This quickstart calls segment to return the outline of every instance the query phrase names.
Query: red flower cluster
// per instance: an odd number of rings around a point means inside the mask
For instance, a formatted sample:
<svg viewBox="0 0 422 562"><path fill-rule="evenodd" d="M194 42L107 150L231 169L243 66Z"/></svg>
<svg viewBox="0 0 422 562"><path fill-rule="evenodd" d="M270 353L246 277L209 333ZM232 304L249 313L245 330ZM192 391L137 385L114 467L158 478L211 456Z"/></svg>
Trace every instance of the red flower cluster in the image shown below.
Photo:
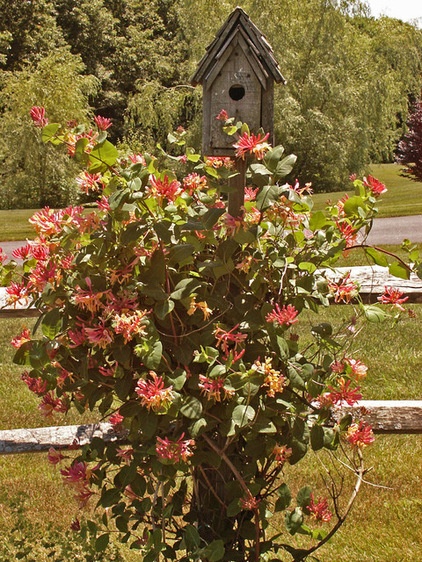
<svg viewBox="0 0 422 562"><path fill-rule="evenodd" d="M30 115L34 125L37 127L41 128L47 125L48 123L48 118L45 117L45 108L43 107L37 106L33 106L30 111Z"/></svg>
<svg viewBox="0 0 422 562"><path fill-rule="evenodd" d="M175 441L171 441L166 437L163 439L157 436L156 449L157 457L162 460L168 461L171 463L178 463L182 461L186 462L189 457L193 455L192 447L196 444L193 439L184 440L185 433L184 433Z"/></svg>
<svg viewBox="0 0 422 562"><path fill-rule="evenodd" d="M398 289L393 287L388 287L386 286L383 294L379 298L378 296L378 301L384 304L390 304L396 307L403 312L405 310L401 305L407 301L409 297L408 296L404 297L404 293Z"/></svg>
<svg viewBox="0 0 422 562"><path fill-rule="evenodd" d="M277 303L274 308L271 312L266 315L266 322L274 322L280 325L290 326L299 321L297 317L299 313L297 309L292 305L283 305L281 309Z"/></svg>
<svg viewBox="0 0 422 562"><path fill-rule="evenodd" d="M156 412L170 405L173 398L172 386L166 387L163 378L157 375L154 371L149 371L150 379L139 379L135 391L141 399L141 404L149 410Z"/></svg>
<svg viewBox="0 0 422 562"><path fill-rule="evenodd" d="M352 447L359 448L363 448L373 443L375 439L373 434L372 427L363 421L358 422L351 425L348 429L346 439L351 445Z"/></svg>
<svg viewBox="0 0 422 562"><path fill-rule="evenodd" d="M378 180L370 175L367 176L369 177L364 177L363 180L364 185L370 189L372 194L374 197L378 197L382 194L384 194L387 190L386 186L383 184Z"/></svg>
<svg viewBox="0 0 422 562"><path fill-rule="evenodd" d="M262 138L260 132L258 135L252 134L248 134L246 131L233 146L233 147L237 149L235 153L236 157L244 159L247 153L254 154L258 161L264 159L265 153L272 147L266 142L269 137L269 132Z"/></svg>
<svg viewBox="0 0 422 562"><path fill-rule="evenodd" d="M323 522L328 522L332 519L332 514L328 508L328 503L327 499L319 498L318 503L315 503L313 494L311 494L311 498L310 503L307 507L307 509L315 520Z"/></svg>

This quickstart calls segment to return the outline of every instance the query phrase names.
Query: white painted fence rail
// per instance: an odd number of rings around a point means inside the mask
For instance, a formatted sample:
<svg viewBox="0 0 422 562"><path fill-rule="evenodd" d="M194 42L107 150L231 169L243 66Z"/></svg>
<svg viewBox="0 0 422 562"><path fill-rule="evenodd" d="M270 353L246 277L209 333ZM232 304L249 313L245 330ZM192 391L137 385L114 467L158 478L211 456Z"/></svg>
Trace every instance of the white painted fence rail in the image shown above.
<svg viewBox="0 0 422 562"><path fill-rule="evenodd" d="M0 432L0 454L12 454L41 451L45 451L52 447L59 449L69 448L75 445L82 446L90 442L95 436L108 441L124 441L125 436L124 432L117 432L110 423L98 423L89 425L52 427L28 429L4 430ZM358 409L365 412L363 417L371 424L376 433L407 434L422 434L422 400L411 400L389 401L362 401L347 410ZM338 279L350 272L351 278L359 282L361 295L374 298L383 293L386 286L398 288L409 297L409 302L422 302L422 281L415 275L411 275L410 279L406 280L391 276L386 268L378 266L361 266L349 268L345 267L326 272L329 278ZM0 287L0 317L20 317L37 316L39 312L32 308L28 308L25 303L19 303L11 307L6 304L6 292L4 287Z"/></svg>
<svg viewBox="0 0 422 562"><path fill-rule="evenodd" d="M374 299L379 295L383 293L386 286L393 287L399 289L409 298L408 302L422 302L422 280L418 278L415 274L412 273L409 280L398 278L390 275L387 268L379 266L357 266L353 267L343 267L332 270L325 270L327 277L334 280L339 279L350 271L351 279L356 280L360 286L360 294L364 297L372 296ZM0 317L18 317L39 316L38 311L30 307L25 303L18 303L11 306L7 304L7 296L5 287L0 287Z"/></svg>
<svg viewBox="0 0 422 562"><path fill-rule="evenodd" d="M124 442L126 438L126 432L116 430L112 424L104 422L90 425L53 427L28 429L6 430L0 431L0 454L12 454L48 451L52 446L56 449L68 449L74 447L80 447L91 442L94 437L100 438L107 442L113 441ZM372 425L375 433L382 434L422 434L422 401L361 401L352 407L346 407L345 411L359 410L359 415L364 410L363 419Z"/></svg>

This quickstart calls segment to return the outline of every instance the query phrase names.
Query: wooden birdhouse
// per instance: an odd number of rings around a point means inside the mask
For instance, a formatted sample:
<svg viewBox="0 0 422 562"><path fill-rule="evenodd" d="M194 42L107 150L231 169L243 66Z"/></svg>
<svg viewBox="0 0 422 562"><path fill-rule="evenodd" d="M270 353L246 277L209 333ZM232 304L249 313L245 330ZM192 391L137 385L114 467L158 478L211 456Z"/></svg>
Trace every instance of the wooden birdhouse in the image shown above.
<svg viewBox="0 0 422 562"><path fill-rule="evenodd" d="M218 32L214 40L208 47L191 81L192 85L203 84L203 153L208 156L231 156L233 152L232 145L234 141L221 130L221 122L216 119L222 109L226 110L229 116L248 124L251 132L257 132L261 127L272 135L273 127L273 113L274 83L285 83L271 47L263 35L241 8L237 7Z"/></svg>

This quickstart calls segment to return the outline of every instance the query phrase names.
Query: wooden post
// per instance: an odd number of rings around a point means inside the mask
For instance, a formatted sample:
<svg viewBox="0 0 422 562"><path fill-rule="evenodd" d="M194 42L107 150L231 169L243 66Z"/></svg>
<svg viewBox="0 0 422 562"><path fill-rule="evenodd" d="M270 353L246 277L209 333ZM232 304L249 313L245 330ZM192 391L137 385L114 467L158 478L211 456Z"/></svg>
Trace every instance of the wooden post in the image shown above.
<svg viewBox="0 0 422 562"><path fill-rule="evenodd" d="M244 192L246 185L246 174L247 164L246 160L240 159L236 159L236 168L237 174L229 180L230 188L234 190L229 193L228 204L228 212L234 219L242 215L242 208L244 205Z"/></svg>

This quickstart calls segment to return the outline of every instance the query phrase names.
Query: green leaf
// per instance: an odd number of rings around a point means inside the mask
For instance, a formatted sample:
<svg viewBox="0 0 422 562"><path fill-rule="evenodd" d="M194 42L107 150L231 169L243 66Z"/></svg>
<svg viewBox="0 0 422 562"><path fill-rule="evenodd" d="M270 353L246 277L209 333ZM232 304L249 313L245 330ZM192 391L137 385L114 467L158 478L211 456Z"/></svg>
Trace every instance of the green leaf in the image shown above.
<svg viewBox="0 0 422 562"><path fill-rule="evenodd" d="M60 144L61 141L56 138L55 137L56 134L60 127L60 124L56 123L52 123L43 127L41 137L43 142L45 143L50 142L54 144Z"/></svg>
<svg viewBox="0 0 422 562"><path fill-rule="evenodd" d="M63 324L63 320L62 315L59 309L56 308L49 311L44 317L41 323L41 327L43 335L49 339L52 340L59 334L62 328Z"/></svg>
<svg viewBox="0 0 422 562"><path fill-rule="evenodd" d="M154 307L154 312L157 317L161 320L163 320L167 315L171 313L174 308L175 304L173 300L169 299L167 299L167 300L159 302L156 303Z"/></svg>
<svg viewBox="0 0 422 562"><path fill-rule="evenodd" d="M389 265L389 273L394 276L398 278L406 280L410 279L410 270L401 263L399 262L394 262Z"/></svg>
<svg viewBox="0 0 422 562"><path fill-rule="evenodd" d="M298 491L296 500L298 505L299 506L303 509L306 509L309 504L310 504L311 498L312 489L308 486L304 486Z"/></svg>
<svg viewBox="0 0 422 562"><path fill-rule="evenodd" d="M183 404L180 409L180 413L187 418L192 419L199 419L201 416L203 407L200 400L193 396L188 396L185 400Z"/></svg>
<svg viewBox="0 0 422 562"><path fill-rule="evenodd" d="M310 230L314 231L319 230L326 226L328 224L330 224L330 222L322 211L317 211L313 213L310 220L309 225Z"/></svg>
<svg viewBox="0 0 422 562"><path fill-rule="evenodd" d="M247 425L254 419L255 415L255 410L251 406L247 405L238 405L233 409L232 419L235 425L239 427L243 427Z"/></svg>
<svg viewBox="0 0 422 562"><path fill-rule="evenodd" d="M224 542L223 540L215 540L208 545L203 549L201 551L202 557L210 562L218 562L223 558L225 553Z"/></svg>
<svg viewBox="0 0 422 562"><path fill-rule="evenodd" d="M148 351L142 354L142 359L145 366L149 369L154 370L158 368L161 362L163 353L163 343L159 340L155 340L151 346L148 346Z"/></svg>
<svg viewBox="0 0 422 562"><path fill-rule="evenodd" d="M384 311L383 309L376 305L362 305L366 319L370 322L375 323L379 323L384 321L389 318L389 314Z"/></svg>
<svg viewBox="0 0 422 562"><path fill-rule="evenodd" d="M178 264L182 266L192 262L192 258L194 251L194 246L191 244L180 244L172 247L168 255L168 261L169 265L173 265Z"/></svg>
<svg viewBox="0 0 422 562"><path fill-rule="evenodd" d="M293 536L298 531L302 524L304 519L301 509L298 507L291 512L287 512L285 517L285 521L286 527L289 533Z"/></svg>
<svg viewBox="0 0 422 562"><path fill-rule="evenodd" d="M277 180L286 176L291 172L297 159L297 156L291 153L278 163L274 176L275 179Z"/></svg>
<svg viewBox="0 0 422 562"><path fill-rule="evenodd" d="M278 490L277 493L279 497L278 498L275 505L275 510L278 511L282 511L288 508L291 502L292 498L292 496L289 488L287 484L283 483Z"/></svg>
<svg viewBox="0 0 422 562"><path fill-rule="evenodd" d="M354 216L360 216L359 209L365 209L368 207L362 197L358 196L353 196L345 201L344 205L344 209L345 215L349 217Z"/></svg>
<svg viewBox="0 0 422 562"><path fill-rule="evenodd" d="M171 294L171 298L175 300L179 300L190 296L201 284L200 280L193 278L185 278L180 281L176 286Z"/></svg>
<svg viewBox="0 0 422 562"><path fill-rule="evenodd" d="M187 551L192 551L200 545L201 539L198 530L192 525L187 525L184 530L183 536Z"/></svg>
<svg viewBox="0 0 422 562"><path fill-rule="evenodd" d="M375 264L383 267L387 267L388 265L388 261L386 255L382 252L371 247L368 247L364 249L366 254L367 255L372 259Z"/></svg>
<svg viewBox="0 0 422 562"><path fill-rule="evenodd" d="M280 145L275 147L267 152L264 158L263 163L266 167L271 173L275 173L277 166L281 159L284 153L284 147Z"/></svg>
<svg viewBox="0 0 422 562"><path fill-rule="evenodd" d="M104 171L111 167L116 163L118 156L118 152L115 146L106 139L104 142L96 145L92 150L89 155L90 161L91 163L88 169L90 173L94 173Z"/></svg>
<svg viewBox="0 0 422 562"><path fill-rule="evenodd" d="M323 427L317 424L314 424L311 429L310 434L310 440L312 448L315 451L322 449L324 446L324 431Z"/></svg>
<svg viewBox="0 0 422 562"><path fill-rule="evenodd" d="M95 548L96 552L100 552L105 551L108 546L109 542L109 533L103 533L105 534L99 536L96 540L95 544Z"/></svg>

